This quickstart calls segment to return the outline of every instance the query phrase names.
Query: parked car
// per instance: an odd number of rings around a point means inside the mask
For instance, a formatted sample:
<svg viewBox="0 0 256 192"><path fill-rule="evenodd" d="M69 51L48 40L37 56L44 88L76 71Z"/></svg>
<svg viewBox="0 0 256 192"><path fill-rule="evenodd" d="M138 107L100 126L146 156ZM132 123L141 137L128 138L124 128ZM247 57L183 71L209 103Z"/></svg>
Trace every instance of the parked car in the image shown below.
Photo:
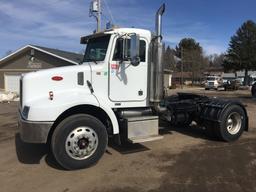
<svg viewBox="0 0 256 192"><path fill-rule="evenodd" d="M230 80L226 82L223 86L224 86L224 89L225 91L230 90L238 90L240 86L240 81L236 79L234 80Z"/></svg>
<svg viewBox="0 0 256 192"><path fill-rule="evenodd" d="M250 85L254 85L256 82L256 75L254 74L252 75L250 75Z"/></svg>
<svg viewBox="0 0 256 192"><path fill-rule="evenodd" d="M254 83L251 88L251 91L252 97L256 97L256 83Z"/></svg>

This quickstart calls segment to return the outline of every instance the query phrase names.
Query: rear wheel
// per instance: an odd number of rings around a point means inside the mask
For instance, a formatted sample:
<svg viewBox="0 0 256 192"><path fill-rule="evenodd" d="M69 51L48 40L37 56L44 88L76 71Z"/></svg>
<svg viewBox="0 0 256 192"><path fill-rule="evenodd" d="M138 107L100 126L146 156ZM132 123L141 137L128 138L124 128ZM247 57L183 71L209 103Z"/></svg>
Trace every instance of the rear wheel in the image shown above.
<svg viewBox="0 0 256 192"><path fill-rule="evenodd" d="M221 139L228 142L237 140L242 134L245 129L246 123L246 116L244 110L238 105L231 105L224 111L221 118L221 122L218 125L218 126L215 131L217 136Z"/></svg>
<svg viewBox="0 0 256 192"><path fill-rule="evenodd" d="M69 117L63 120L56 128L54 132L52 137L51 148L54 156L58 163L64 168L69 170L85 168L90 166L94 164L101 158L104 153L106 149L108 138L107 132L105 126L96 118L92 116L84 114L78 114Z"/></svg>

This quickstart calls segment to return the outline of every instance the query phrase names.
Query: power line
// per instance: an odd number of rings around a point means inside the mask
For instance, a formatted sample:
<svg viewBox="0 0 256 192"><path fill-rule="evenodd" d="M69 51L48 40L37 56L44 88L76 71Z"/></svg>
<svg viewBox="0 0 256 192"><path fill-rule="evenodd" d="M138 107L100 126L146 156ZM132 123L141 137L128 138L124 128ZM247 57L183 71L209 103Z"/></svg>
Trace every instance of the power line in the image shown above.
<svg viewBox="0 0 256 192"><path fill-rule="evenodd" d="M107 18L107 14L106 16L103 12L102 15L107 21L111 20L108 16Z"/></svg>
<svg viewBox="0 0 256 192"><path fill-rule="evenodd" d="M112 23L115 23L115 21L111 11L106 0L103 0L104 3L110 16Z"/></svg>

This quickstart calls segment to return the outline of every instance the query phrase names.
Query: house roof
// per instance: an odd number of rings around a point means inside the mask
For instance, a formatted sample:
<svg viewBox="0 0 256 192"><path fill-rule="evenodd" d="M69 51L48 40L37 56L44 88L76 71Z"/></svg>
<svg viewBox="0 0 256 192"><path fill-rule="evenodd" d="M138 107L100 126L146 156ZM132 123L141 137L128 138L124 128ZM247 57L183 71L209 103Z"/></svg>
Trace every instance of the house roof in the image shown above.
<svg viewBox="0 0 256 192"><path fill-rule="evenodd" d="M235 78L236 77L235 73L224 73L222 77L225 78Z"/></svg>
<svg viewBox="0 0 256 192"><path fill-rule="evenodd" d="M47 54L60 59L76 65L80 63L82 60L84 55L71 52L55 49L43 47L35 45L27 45L23 47L14 52L7 56L1 59L0 60L0 64L9 60L16 56L25 52L30 49L38 50L39 51Z"/></svg>
<svg viewBox="0 0 256 192"><path fill-rule="evenodd" d="M192 72L182 72L184 73L178 72L174 72L173 74L173 78L181 78L183 75L183 78L192 78Z"/></svg>
<svg viewBox="0 0 256 192"><path fill-rule="evenodd" d="M244 77L245 75L245 71L238 71L236 72L237 76L238 77ZM256 73L256 71L248 71L248 75L255 75Z"/></svg>
<svg viewBox="0 0 256 192"><path fill-rule="evenodd" d="M179 78L183 77L185 79L192 79L193 77L193 73L191 72L182 72L184 73L178 72L173 72L172 75L173 78ZM198 73L196 76L196 78L203 78L204 76L202 73Z"/></svg>

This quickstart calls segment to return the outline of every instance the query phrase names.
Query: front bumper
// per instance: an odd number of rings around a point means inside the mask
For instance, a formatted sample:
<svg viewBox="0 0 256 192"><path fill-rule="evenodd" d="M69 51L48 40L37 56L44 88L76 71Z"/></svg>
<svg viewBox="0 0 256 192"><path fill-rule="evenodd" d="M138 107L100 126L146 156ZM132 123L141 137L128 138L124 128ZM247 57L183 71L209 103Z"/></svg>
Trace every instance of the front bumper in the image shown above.
<svg viewBox="0 0 256 192"><path fill-rule="evenodd" d="M51 128L53 124L53 122L39 122L27 121L23 119L21 114L19 112L18 128L19 126L20 136L22 140L23 141L27 143L46 143L47 141L48 135Z"/></svg>
<svg viewBox="0 0 256 192"><path fill-rule="evenodd" d="M211 89L215 89L219 87L218 85L206 85L205 88Z"/></svg>

